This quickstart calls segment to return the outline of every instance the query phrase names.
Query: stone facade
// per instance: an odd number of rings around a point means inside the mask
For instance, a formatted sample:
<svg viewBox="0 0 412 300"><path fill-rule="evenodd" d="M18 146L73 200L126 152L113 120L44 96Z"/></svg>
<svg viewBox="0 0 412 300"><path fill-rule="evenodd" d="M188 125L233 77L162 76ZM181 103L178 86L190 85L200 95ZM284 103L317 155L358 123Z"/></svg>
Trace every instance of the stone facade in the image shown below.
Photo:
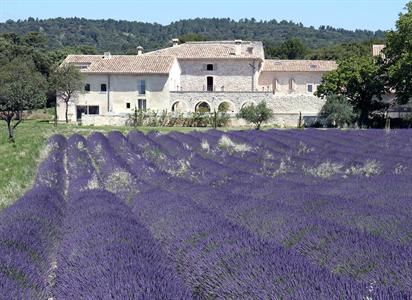
<svg viewBox="0 0 412 300"><path fill-rule="evenodd" d="M185 110L183 111L195 111L198 104L205 102L209 105L211 111L218 110L220 103L229 103L229 113L232 113L236 114L244 104L249 103L257 104L262 101L270 102L273 97L272 93L250 92L170 92L170 107L171 107L178 102L182 103Z"/></svg>
<svg viewBox="0 0 412 300"><path fill-rule="evenodd" d="M252 86L256 87L260 62L252 60L232 60L227 59L223 60L184 60L180 61L181 71L182 69L180 91L207 91L207 77L213 77L213 91L237 91L241 92L248 91L252 91ZM207 70L207 65L213 65L213 70ZM255 64L255 70L251 67Z"/></svg>
<svg viewBox="0 0 412 300"><path fill-rule="evenodd" d="M74 96L72 100L69 104L68 113L69 120L72 122L78 121L80 116L77 111L77 107L81 106L86 107L98 107L99 115L111 113L111 115L116 114L131 113L135 107L138 107L138 100L142 99L146 100L146 107L155 110L165 110L169 109L169 91L175 86L180 84L180 67L177 63L171 70L169 75L119 75L107 74L103 75L97 74L87 74L85 77L85 84L90 84L90 91L83 91ZM58 100L58 120L65 120L65 104ZM138 85L141 80L144 80L146 90L145 94L139 94ZM106 84L107 91L101 91L101 84Z"/></svg>
<svg viewBox="0 0 412 300"><path fill-rule="evenodd" d="M309 61L265 60L263 53L263 46L261 42L230 41L209 41L207 42L191 42L135 56L125 56L71 55L64 61L77 65L86 76L86 83L90 87L90 91L78 93L72 100L69 107L69 119L73 122L79 121L80 116L83 124L105 124L124 123L124 115L130 114L144 100L147 109L156 111L193 112L200 108L212 111L219 110L219 105L226 103L230 113L235 116L245 104L257 104L264 100L272 108L275 115L274 122L288 126L296 123L300 113L304 116L316 116L325 102L313 95L325 72L336 68L336 63L329 61ZM64 120L65 105L60 102L58 106L58 120ZM142 79L145 83L146 90L145 94L139 94L139 83ZM107 87L107 91L101 91L102 83Z"/></svg>

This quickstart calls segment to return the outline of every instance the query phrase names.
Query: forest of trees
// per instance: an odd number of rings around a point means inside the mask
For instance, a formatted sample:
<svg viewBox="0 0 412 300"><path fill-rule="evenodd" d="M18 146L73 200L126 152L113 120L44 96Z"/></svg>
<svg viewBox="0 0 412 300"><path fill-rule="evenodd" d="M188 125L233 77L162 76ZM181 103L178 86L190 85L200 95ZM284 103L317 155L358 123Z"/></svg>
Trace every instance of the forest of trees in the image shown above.
<svg viewBox="0 0 412 300"><path fill-rule="evenodd" d="M92 20L81 18L58 18L43 20L31 18L26 20L10 21L0 24L0 33L12 32L22 36L32 32L39 32L47 38L47 50L59 50L69 47L87 46L86 52L96 52L110 51L115 54L136 54L135 46L142 45L148 51L168 46L172 38L179 37L184 41L197 40L226 40L230 39L259 40L264 42L267 57L297 59L302 58L325 59L337 59L353 54L370 54L372 42L383 42L386 32L361 30L352 31L343 29L338 29L328 26L322 26L318 28L308 27L288 21L258 21L254 19L244 19L237 21L226 18L207 18L176 21L168 25L153 24L134 21L98 20ZM297 53L295 47L299 48Z"/></svg>

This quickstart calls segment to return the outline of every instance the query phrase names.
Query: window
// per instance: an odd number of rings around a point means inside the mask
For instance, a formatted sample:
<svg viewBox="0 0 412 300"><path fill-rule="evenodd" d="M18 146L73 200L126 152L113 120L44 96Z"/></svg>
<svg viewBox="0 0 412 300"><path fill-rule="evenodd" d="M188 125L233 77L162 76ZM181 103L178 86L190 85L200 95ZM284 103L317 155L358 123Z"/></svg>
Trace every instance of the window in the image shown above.
<svg viewBox="0 0 412 300"><path fill-rule="evenodd" d="M141 110L146 110L146 99L138 99L138 109Z"/></svg>
<svg viewBox="0 0 412 300"><path fill-rule="evenodd" d="M138 91L140 95L142 95L146 94L146 85L145 80L139 80L138 85Z"/></svg>
<svg viewBox="0 0 412 300"><path fill-rule="evenodd" d="M126 104L126 108L129 109L130 109L130 102L127 102Z"/></svg>
<svg viewBox="0 0 412 300"><path fill-rule="evenodd" d="M212 64L207 64L206 69L208 71L213 71L214 69L214 65Z"/></svg>
<svg viewBox="0 0 412 300"><path fill-rule="evenodd" d="M80 121L81 119L82 114L98 115L99 113L99 106L76 106L77 109L76 110L77 120Z"/></svg>
<svg viewBox="0 0 412 300"><path fill-rule="evenodd" d="M102 92L106 92L107 90L107 85L105 84L101 84L100 92L101 91Z"/></svg>
<svg viewBox="0 0 412 300"><path fill-rule="evenodd" d="M309 93L313 93L313 84L307 84L307 92Z"/></svg>
<svg viewBox="0 0 412 300"><path fill-rule="evenodd" d="M90 84L88 83L86 83L84 87L84 91L86 92L90 92Z"/></svg>
<svg viewBox="0 0 412 300"><path fill-rule="evenodd" d="M209 76L207 78L207 91L213 91L214 89L214 82L213 77Z"/></svg>
<svg viewBox="0 0 412 300"><path fill-rule="evenodd" d="M98 115L99 113L99 106L88 106L88 114L94 115Z"/></svg>

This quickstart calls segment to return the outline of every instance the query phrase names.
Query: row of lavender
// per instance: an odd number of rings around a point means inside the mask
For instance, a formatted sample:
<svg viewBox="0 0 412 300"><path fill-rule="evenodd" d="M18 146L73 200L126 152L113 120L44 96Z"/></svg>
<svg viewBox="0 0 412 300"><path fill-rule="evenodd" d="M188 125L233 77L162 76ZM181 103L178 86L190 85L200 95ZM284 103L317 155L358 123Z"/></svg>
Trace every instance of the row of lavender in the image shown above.
<svg viewBox="0 0 412 300"><path fill-rule="evenodd" d="M394 132L388 135L378 131L324 132L314 131L222 132L210 131L206 133L172 133L167 135L132 133L125 137L118 133L91 135L87 140L75 134L67 142L61 137L54 137L50 142L53 152L40 168L35 188L1 215L0 251L6 253L0 264L2 296L19 295L23 298L42 298L46 295L64 299L85 298L126 298L130 299L191 298L246 298L251 299L274 298L407 298L411 296L411 234L410 179L411 135L408 131ZM326 160L349 168L373 159L380 163L380 171L373 177L338 172L327 179L301 172L305 168L321 164ZM36 224L28 224L20 228L24 220L36 220ZM40 217L51 215L46 227ZM41 198L48 210L39 205L35 200ZM11 227L18 235L6 235Z"/></svg>

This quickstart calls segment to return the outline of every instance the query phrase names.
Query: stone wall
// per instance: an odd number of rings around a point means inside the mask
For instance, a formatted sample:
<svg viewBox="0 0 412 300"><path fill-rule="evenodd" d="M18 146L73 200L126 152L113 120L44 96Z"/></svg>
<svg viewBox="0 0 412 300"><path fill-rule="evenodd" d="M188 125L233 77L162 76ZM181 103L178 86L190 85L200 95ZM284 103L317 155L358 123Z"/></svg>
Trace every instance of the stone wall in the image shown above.
<svg viewBox="0 0 412 300"><path fill-rule="evenodd" d="M206 91L207 77L212 75L214 82L214 89L217 91L252 91L252 77L254 80L254 85L256 86L258 77L259 63L255 61L256 67L256 72L253 77L253 70L249 64L253 64L253 60L234 60L182 60L179 62L181 67L181 91ZM208 71L205 67L208 64L214 64L214 71Z"/></svg>
<svg viewBox="0 0 412 300"><path fill-rule="evenodd" d="M247 92L178 92L170 92L170 107L177 102L181 102L186 109L184 110L187 112L194 112L197 104L204 102L208 103L211 111L218 110L219 105L223 102L228 102L234 108L229 112L237 113L244 103L252 103L256 104L262 101L269 103L273 96L271 93Z"/></svg>
<svg viewBox="0 0 412 300"><path fill-rule="evenodd" d="M126 125L126 121L128 120L128 116L126 115L116 115L112 114L98 115L90 115L82 114L81 123L82 125L89 126L122 126Z"/></svg>
<svg viewBox="0 0 412 300"><path fill-rule="evenodd" d="M289 113L297 114L301 113L312 114L318 114L326 100L311 95L273 95L272 93L262 92L208 92L170 92L170 109L175 102L182 102L186 108L186 111L191 112L195 111L195 108L198 103L204 102L208 103L212 111L215 109L218 110L218 106L223 102L227 102L233 104L233 113L237 113L245 103L252 103L257 104L264 100L271 107L274 113Z"/></svg>

